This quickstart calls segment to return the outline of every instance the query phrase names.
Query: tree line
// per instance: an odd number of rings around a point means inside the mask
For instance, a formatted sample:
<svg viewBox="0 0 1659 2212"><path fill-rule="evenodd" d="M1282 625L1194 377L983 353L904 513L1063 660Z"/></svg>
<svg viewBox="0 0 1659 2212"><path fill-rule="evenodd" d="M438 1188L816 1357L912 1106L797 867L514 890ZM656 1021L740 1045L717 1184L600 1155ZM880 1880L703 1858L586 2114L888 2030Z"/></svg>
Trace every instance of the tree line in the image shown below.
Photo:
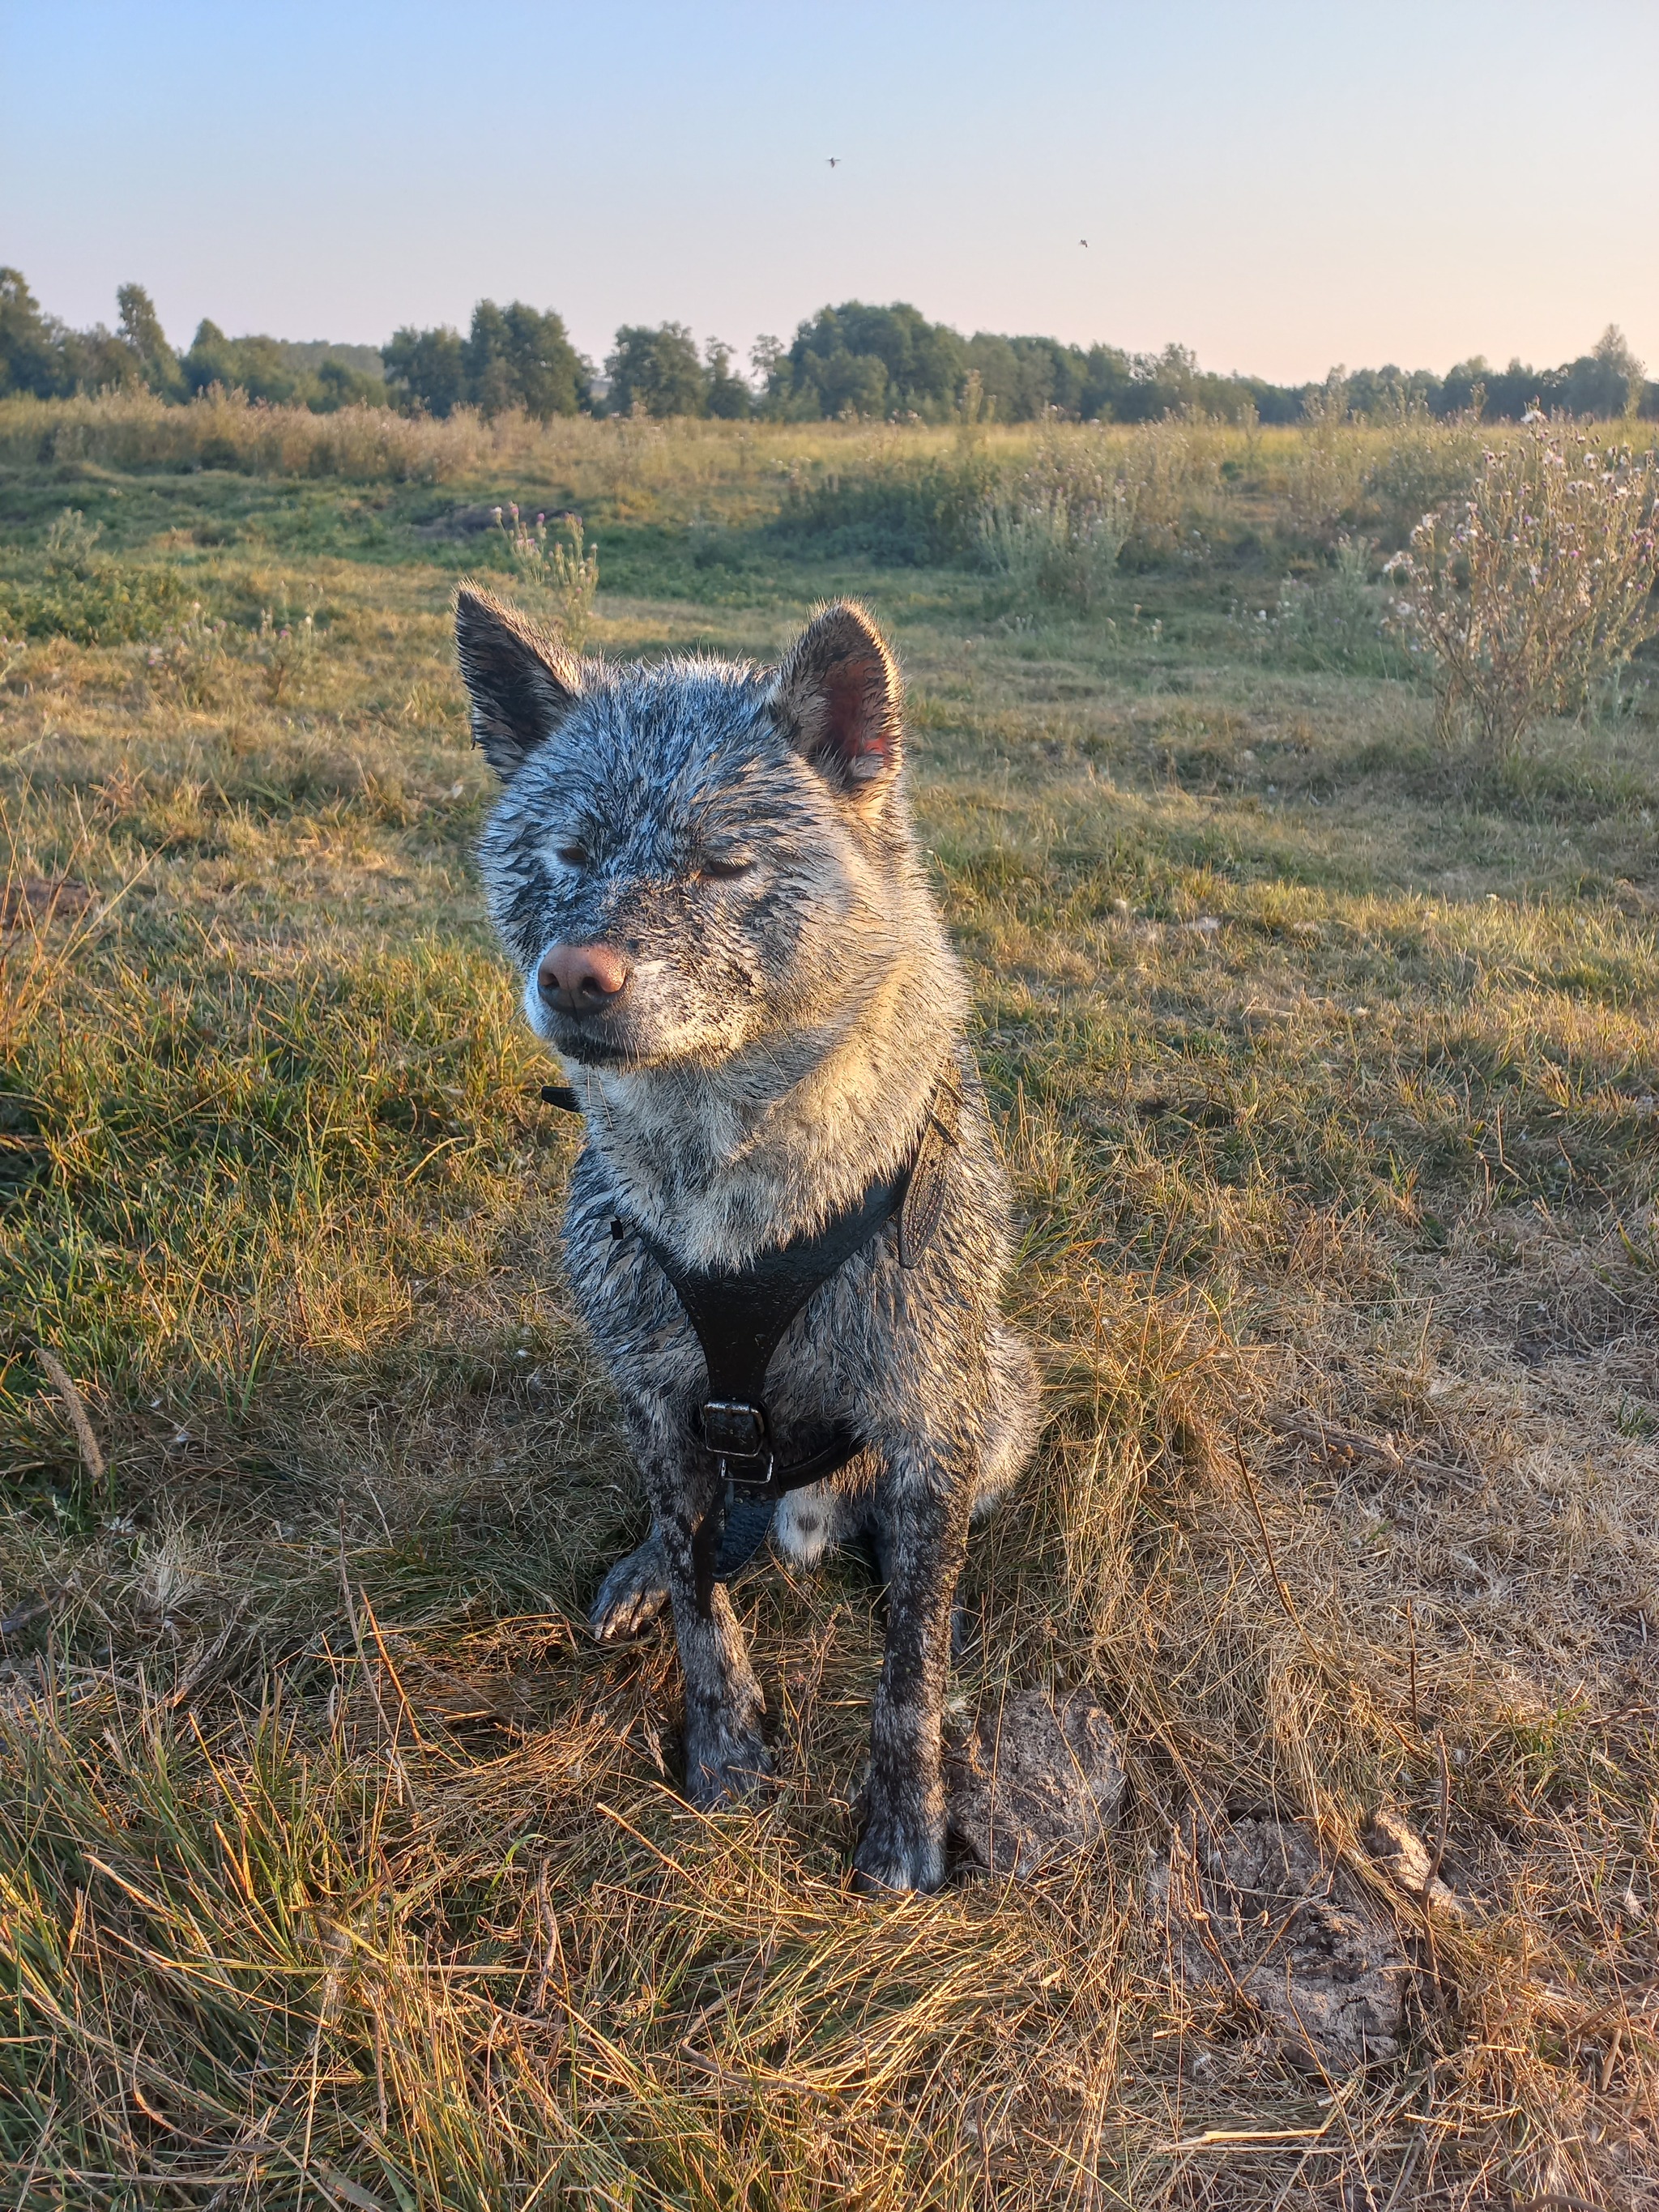
<svg viewBox="0 0 1659 2212"><path fill-rule="evenodd" d="M560 315L522 303L478 302L465 335L451 326L403 327L380 349L228 336L205 319L183 354L170 346L148 291L136 283L118 289L117 327L76 331L40 308L21 271L0 268L0 396L25 392L46 398L135 386L180 402L219 385L268 403L304 404L319 412L362 403L443 416L465 405L490 416L520 409L543 421L581 413L799 420L833 418L1030 421L1054 414L1073 420L1148 421L1187 410L1229 420L1287 423L1328 409L1372 419L1413 408L1442 416L1477 410L1493 418L1518 419L1534 407L1593 417L1659 416L1659 383L1649 382L1619 329L1610 325L1590 352L1552 369L1515 362L1500 370L1477 356L1440 375L1386 365L1297 386L1201 370L1190 350L1172 343L1156 355L981 331L968 337L904 304L826 307L799 325L790 343L763 337L751 351L746 376L718 339L701 347L683 323L622 326L601 368L574 347Z"/></svg>

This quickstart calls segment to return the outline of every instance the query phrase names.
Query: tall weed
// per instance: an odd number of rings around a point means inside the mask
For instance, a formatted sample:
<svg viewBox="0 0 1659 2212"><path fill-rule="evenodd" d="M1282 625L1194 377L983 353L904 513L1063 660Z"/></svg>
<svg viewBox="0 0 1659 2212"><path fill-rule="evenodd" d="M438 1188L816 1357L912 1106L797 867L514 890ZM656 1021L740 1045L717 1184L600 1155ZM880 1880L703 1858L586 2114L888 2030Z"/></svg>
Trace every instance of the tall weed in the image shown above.
<svg viewBox="0 0 1659 2212"><path fill-rule="evenodd" d="M0 404L0 465L14 467L79 462L130 471L213 468L281 477L328 477L362 481L437 480L475 471L492 453L495 434L475 415L463 410L441 422L398 416L384 407L348 406L331 415L313 416L303 407L266 405L216 387L184 407L170 405L154 395L131 391L56 402L14 398Z"/></svg>
<svg viewBox="0 0 1659 2212"><path fill-rule="evenodd" d="M1229 445L1240 442L1238 435L1200 416L1189 414L1135 427L1124 441L1121 473L1134 504L1133 545L1146 556L1154 560L1202 548L1208 541L1222 482L1221 464Z"/></svg>
<svg viewBox="0 0 1659 2212"><path fill-rule="evenodd" d="M1310 395L1304 404L1305 422L1290 458L1286 486L1289 514L1294 532L1304 538L1327 542L1342 521L1352 518L1358 506L1365 467L1364 443L1351 428L1340 386L1333 386L1322 393Z"/></svg>

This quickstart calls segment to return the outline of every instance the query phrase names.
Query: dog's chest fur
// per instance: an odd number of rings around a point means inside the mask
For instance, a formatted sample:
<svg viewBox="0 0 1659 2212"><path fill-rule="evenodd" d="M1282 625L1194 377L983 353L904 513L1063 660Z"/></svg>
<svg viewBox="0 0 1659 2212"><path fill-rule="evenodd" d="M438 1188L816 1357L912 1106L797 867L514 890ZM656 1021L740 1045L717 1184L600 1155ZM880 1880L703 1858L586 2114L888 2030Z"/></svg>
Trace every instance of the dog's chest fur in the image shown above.
<svg viewBox="0 0 1659 2212"><path fill-rule="evenodd" d="M627 1398L652 1403L671 1424L690 1429L704 1391L703 1356L678 1301L638 1231L643 1226L689 1265L739 1265L749 1253L811 1230L913 1158L939 1070L919 1061L904 1089L889 1094L877 1128L862 1116L856 1182L845 1172L846 1144L830 1149L836 1173L811 1175L814 1134L823 1140L822 1123L799 1131L790 1116L773 1115L774 1128L718 1158L651 1115L590 1115L590 1138L573 1176L565 1227L567 1267L575 1296ZM980 1299L962 1295L963 1284L994 1284L1001 1261L997 1169L976 1079L954 1058L948 1066L963 1100L944 1164L945 1194L938 1227L918 1267L900 1265L897 1222L890 1222L808 1301L774 1355L767 1395L781 1458L803 1456L837 1423L866 1435L884 1426L917 1398L946 1387L952 1353Z"/></svg>

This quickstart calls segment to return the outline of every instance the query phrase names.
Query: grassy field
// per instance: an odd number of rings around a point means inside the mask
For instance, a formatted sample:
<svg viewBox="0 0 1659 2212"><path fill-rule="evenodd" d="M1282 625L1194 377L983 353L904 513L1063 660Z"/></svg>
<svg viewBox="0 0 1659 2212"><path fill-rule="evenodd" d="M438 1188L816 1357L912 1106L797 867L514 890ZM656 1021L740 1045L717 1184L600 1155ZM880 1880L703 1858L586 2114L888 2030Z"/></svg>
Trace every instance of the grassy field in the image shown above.
<svg viewBox="0 0 1659 2212"><path fill-rule="evenodd" d="M951 484L1026 450L1013 434L447 425L352 461L351 426L15 403L0 412L0 2133L17 2207L883 2207L1658 2206L1659 1649L1659 727L1651 690L1490 767L1435 743L1431 698L1383 642L1284 614L1326 586L1341 518L1389 543L1463 448L1378 432L1138 434L1146 501L1109 602L1082 617L1024 605L939 546ZM1118 1718L1133 1788L1110 1848L1024 1886L964 1879L933 1900L856 1901L843 1887L881 1631L874 1592L851 1561L809 1579L773 1562L738 1585L770 1711L781 1786L758 1812L703 1819L677 1797L671 1649L598 1651L579 1625L600 1571L641 1526L638 1487L559 1281L555 1233L573 1142L489 939L468 857L492 784L468 740L446 615L457 576L502 567L490 506L580 509L600 547L599 647L773 654L819 597L861 594L896 639L910 686L915 785L937 885L976 987L977 1041L1026 1224L1015 1307L1043 1347L1050 1424L1018 1498L975 1539L952 1709L965 1719L1013 1686L1091 1686ZM1173 1970L1152 1875L1192 1801L1305 1819L1391 1917L1413 1969L1401 2057L1324 2078L1289 2060L1247 2002ZM1449 1903L1407 1895L1358 1840L1380 1805L1438 1848Z"/></svg>

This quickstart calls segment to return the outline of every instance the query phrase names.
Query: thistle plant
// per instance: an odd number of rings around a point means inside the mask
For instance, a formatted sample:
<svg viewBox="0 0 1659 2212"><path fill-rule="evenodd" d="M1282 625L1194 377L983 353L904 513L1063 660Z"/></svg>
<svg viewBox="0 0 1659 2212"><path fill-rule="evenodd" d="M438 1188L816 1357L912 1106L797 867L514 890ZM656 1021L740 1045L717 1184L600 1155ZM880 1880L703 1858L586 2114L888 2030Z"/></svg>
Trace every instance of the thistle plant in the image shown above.
<svg viewBox="0 0 1659 2212"><path fill-rule="evenodd" d="M310 659L315 641L314 617L309 611L295 620L283 609L274 611L269 608L262 610L259 629L251 642L248 657L263 669L269 703L279 705Z"/></svg>
<svg viewBox="0 0 1659 2212"><path fill-rule="evenodd" d="M228 623L210 614L199 601L191 602L186 618L161 640L149 646L145 654L145 668L153 678L167 679L181 702L198 708L211 705L216 696L217 680L226 665L229 633Z"/></svg>
<svg viewBox="0 0 1659 2212"><path fill-rule="evenodd" d="M516 502L494 509L495 525L513 569L516 592L568 647L579 653L583 649L592 622L599 580L598 546L586 544L581 517L573 514L563 515L564 536L550 540L546 515L538 513L533 526L525 520Z"/></svg>
<svg viewBox="0 0 1659 2212"><path fill-rule="evenodd" d="M1653 592L1659 575L1659 477L1652 453L1635 457L1628 447L1598 448L1583 430L1540 422L1519 440L1485 451L1473 495L1425 514L1389 571L1400 592L1394 615L1407 643L1432 667L1438 732L1448 739L1468 727L1489 757L1510 757L1543 715L1583 711L1594 689L1659 628Z"/></svg>

